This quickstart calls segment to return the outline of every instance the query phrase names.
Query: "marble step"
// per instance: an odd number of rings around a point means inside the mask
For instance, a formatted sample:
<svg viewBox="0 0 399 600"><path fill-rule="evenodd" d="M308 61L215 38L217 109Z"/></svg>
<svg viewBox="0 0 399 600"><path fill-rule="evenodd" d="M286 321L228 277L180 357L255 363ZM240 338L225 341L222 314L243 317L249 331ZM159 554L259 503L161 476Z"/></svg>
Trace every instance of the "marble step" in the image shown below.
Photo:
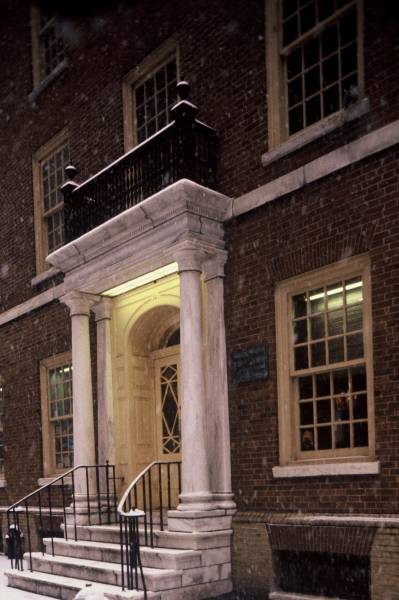
<svg viewBox="0 0 399 600"><path fill-rule="evenodd" d="M60 556L53 556L48 554L32 553L32 564L33 570L65 577L70 577L98 583L103 583L116 586L121 586L122 579L121 574L121 569L119 564L108 562L102 562L72 557ZM147 589L151 591L157 591L180 587L182 582L182 572L177 570L167 569L160 569L144 567L143 572ZM139 588L142 589L142 583L139 579ZM28 560L28 555L25 555L25 559Z"/></svg>
<svg viewBox="0 0 399 600"><path fill-rule="evenodd" d="M230 546L231 542L232 530L230 529L213 532L195 532L191 533L168 531L159 531L156 533L157 547L181 549L204 550L216 548L220 548Z"/></svg>
<svg viewBox="0 0 399 600"><path fill-rule="evenodd" d="M77 539L81 540L120 544L120 529L119 525L80 525L76 527ZM146 540L144 525L139 525L140 541L140 545L146 545L151 543L149 526L147 529L147 538ZM157 535L159 531L158 526L154 524L153 532L154 536L153 540L155 545L157 545ZM69 532L68 539L74 539L75 533L73 528L68 530Z"/></svg>
<svg viewBox="0 0 399 600"><path fill-rule="evenodd" d="M78 592L82 589L86 587L88 582L85 580L46 573L25 571L12 570L4 573L8 580L8 586L29 592L54 598L61 600L73 600ZM144 600L144 591L124 591L119 587L111 585L101 584L95 583L96 589L101 590L107 600ZM160 600L160 594L148 591L147 596L148 600Z"/></svg>
<svg viewBox="0 0 399 600"><path fill-rule="evenodd" d="M120 564L120 548L119 544L102 542L65 540L61 538L54 538L54 551L56 556L65 556ZM162 569L187 569L201 566L201 552L193 550L186 550L163 548L153 548L143 545L140 549L141 560L144 567L148 567ZM46 548L46 552L52 554L52 549L51 538L43 539Z"/></svg>

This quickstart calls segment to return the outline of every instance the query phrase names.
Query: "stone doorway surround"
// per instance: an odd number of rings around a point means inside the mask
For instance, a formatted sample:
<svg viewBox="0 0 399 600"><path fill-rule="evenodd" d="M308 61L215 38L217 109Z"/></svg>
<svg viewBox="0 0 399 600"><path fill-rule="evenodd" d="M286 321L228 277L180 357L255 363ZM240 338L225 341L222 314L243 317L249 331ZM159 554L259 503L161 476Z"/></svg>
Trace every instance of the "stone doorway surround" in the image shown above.
<svg viewBox="0 0 399 600"><path fill-rule="evenodd" d="M48 262L65 273L65 294L60 300L70 307L72 326L72 358L74 365L73 379L75 412L74 421L76 464L94 464L95 452L90 363L89 324L90 309L95 312L97 325L97 350L99 386L99 408L105 416L104 426L99 428L99 460L115 461L115 442L113 438L111 343L112 300L102 294L115 287L175 262L179 277L180 295L181 359L181 407L183 456L182 471L182 492L178 509L172 517L171 525L185 513L184 523L179 521L184 529L194 531L201 512L215 517L215 530L222 527L217 523L222 509L233 512L235 508L232 498L231 481L223 288L224 266L226 259L223 236L223 222L231 216L232 201L225 196L188 180L183 179L124 212L49 255ZM203 326L203 314L207 314L205 332Z"/></svg>
<svg viewBox="0 0 399 600"><path fill-rule="evenodd" d="M180 319L179 276L175 273L116 297L112 299L112 336L111 343L113 380L114 429L116 433L115 462L119 476L124 478L125 485L130 482L137 476L152 462L158 459L158 442L155 376L153 353L158 351L171 328L178 328ZM97 396L101 396L100 388ZM99 379L99 389L102 383Z"/></svg>

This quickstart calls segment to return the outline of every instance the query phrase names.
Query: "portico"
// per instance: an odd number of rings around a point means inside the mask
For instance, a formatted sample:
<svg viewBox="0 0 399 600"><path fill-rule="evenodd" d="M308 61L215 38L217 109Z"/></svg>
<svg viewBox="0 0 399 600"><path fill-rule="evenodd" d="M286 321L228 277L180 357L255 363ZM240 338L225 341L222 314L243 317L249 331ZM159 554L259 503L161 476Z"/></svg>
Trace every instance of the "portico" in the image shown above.
<svg viewBox="0 0 399 600"><path fill-rule="evenodd" d="M123 379L123 370L128 359L128 349L123 356L123 344L127 348L129 336L138 335L132 327L138 316L158 307L158 318L167 328L169 311L162 311L159 307L175 305L175 316L180 326L180 405L182 461L182 489L178 511L214 511L218 509L234 509L231 490L226 358L223 303L223 273L226 256L223 239L223 222L230 210L230 199L190 181L181 180L87 233L50 255L48 261L65 272L65 294L61 299L70 309L72 328L72 349L74 400L74 430L75 464L95 464L93 401L91 388L89 323L90 311L95 313L97 339L98 462L108 460L128 474L119 446L121 405L117 399L123 396L121 386L128 385L128 379ZM173 301L162 292L160 283L174 280ZM123 325L116 308L122 299L125 304L125 314L132 313ZM136 441L132 436L127 452L134 452ZM116 348L118 335L126 341ZM131 391L123 392L132 399ZM162 277L164 267L168 276Z"/></svg>

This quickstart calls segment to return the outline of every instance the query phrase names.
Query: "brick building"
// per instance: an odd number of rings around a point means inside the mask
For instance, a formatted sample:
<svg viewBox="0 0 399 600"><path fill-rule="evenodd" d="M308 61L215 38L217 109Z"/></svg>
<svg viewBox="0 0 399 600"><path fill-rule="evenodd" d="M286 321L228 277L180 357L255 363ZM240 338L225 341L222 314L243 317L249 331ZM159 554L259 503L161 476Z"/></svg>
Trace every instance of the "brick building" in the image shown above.
<svg viewBox="0 0 399 600"><path fill-rule="evenodd" d="M233 591L237 597L285 599L327 596L351 599L399 600L399 335L399 278L398 161L399 145L398 10L389 0L267 0L227 1L87 3L78 9L63 2L31 4L26 0L1 0L0 162L2 166L0 290L0 503L4 508L78 464L115 464L118 501L127 487L154 462L157 474L171 471L172 509L177 506L177 462L182 461L179 510L170 511L166 529L159 504L154 544L164 548L164 563L158 564L145 543L143 553L149 588L165 598L209 598ZM74 580L71 591L93 578L88 561L96 558L94 542L116 542L87 521L85 478L76 474L74 497L80 508L80 539L73 552L60 540L54 556L34 556L34 573L14 573L9 584L61 596L66 571ZM109 574L110 558L95 577L104 584L120 583ZM153 496L168 494L162 481Z"/></svg>

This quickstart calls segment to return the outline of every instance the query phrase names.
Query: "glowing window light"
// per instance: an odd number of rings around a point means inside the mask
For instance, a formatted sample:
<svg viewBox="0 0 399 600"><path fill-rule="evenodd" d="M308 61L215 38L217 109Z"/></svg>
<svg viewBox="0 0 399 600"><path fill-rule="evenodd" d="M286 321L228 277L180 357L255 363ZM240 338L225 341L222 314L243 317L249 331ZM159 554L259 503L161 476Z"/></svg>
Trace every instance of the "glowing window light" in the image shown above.
<svg viewBox="0 0 399 600"><path fill-rule="evenodd" d="M349 284L345 286L345 290L350 290L362 287L363 283L362 281L358 282L355 282L351 284ZM336 288L327 291L327 296L330 296L339 293L343 292L343 286ZM309 300L313 301L324 297L324 291L323 293L315 294L309 297Z"/></svg>

